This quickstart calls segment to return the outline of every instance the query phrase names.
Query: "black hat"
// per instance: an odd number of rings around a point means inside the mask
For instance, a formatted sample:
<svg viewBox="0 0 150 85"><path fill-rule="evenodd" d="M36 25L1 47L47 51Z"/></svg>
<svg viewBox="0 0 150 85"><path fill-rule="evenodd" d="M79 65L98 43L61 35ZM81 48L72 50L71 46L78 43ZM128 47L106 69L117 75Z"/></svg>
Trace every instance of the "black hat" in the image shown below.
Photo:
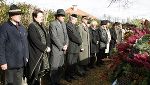
<svg viewBox="0 0 150 85"><path fill-rule="evenodd" d="M82 16L82 19L87 19L88 20L89 19L88 16Z"/></svg>
<svg viewBox="0 0 150 85"><path fill-rule="evenodd" d="M7 12L11 15L17 15L20 14L18 15L23 14L21 10L17 5L13 4L10 6L9 12Z"/></svg>
<svg viewBox="0 0 150 85"><path fill-rule="evenodd" d="M111 22L108 20L102 20L101 23L101 25L108 25L106 24Z"/></svg>
<svg viewBox="0 0 150 85"><path fill-rule="evenodd" d="M58 9L55 15L58 15L56 16L60 15L65 16L65 11L62 9Z"/></svg>
<svg viewBox="0 0 150 85"><path fill-rule="evenodd" d="M70 16L77 18L78 17L77 14L73 14Z"/></svg>

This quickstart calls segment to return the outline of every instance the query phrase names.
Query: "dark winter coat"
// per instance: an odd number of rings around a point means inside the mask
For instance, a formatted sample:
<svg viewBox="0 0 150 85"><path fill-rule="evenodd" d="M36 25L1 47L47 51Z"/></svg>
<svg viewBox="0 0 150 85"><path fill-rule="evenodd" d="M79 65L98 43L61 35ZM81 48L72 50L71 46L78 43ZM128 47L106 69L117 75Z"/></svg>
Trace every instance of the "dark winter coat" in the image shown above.
<svg viewBox="0 0 150 85"><path fill-rule="evenodd" d="M111 28L113 29L110 29L111 38L110 45L110 50L114 48L115 48L117 36L115 29Z"/></svg>
<svg viewBox="0 0 150 85"><path fill-rule="evenodd" d="M36 22L33 22L29 25L28 30L28 36L29 44L30 56L28 66L29 64L28 69L29 74L28 78L29 77L33 76L33 71L36 78L39 73L39 70L36 68L40 68L40 64L42 63L41 57L42 55L46 50L47 46L51 47L50 46L50 42L49 33L44 27L40 25ZM46 40L46 45L42 43L41 38L41 36L37 28L37 27L42 29L44 33Z"/></svg>
<svg viewBox="0 0 150 85"><path fill-rule="evenodd" d="M27 34L25 28L20 24L17 25L19 26L15 26L11 21L9 21L5 23L0 27L0 64L6 64L8 65L8 69L12 69L21 68L25 66L28 60L29 55L28 51Z"/></svg>
<svg viewBox="0 0 150 85"><path fill-rule="evenodd" d="M99 44L98 46L99 42L99 34L97 29L95 30L90 27L89 29L90 35L90 53L97 53L99 49Z"/></svg>
<svg viewBox="0 0 150 85"><path fill-rule="evenodd" d="M100 49L105 49L108 42L108 38L106 30L101 26L98 30L99 30L99 37L100 35L99 40L99 44L100 48L99 46Z"/></svg>
<svg viewBox="0 0 150 85"><path fill-rule="evenodd" d="M67 51L69 53L79 53L80 51L80 45L82 44L82 40L79 32L77 27L73 24L70 22L69 21L66 25L68 35L69 39L69 45Z"/></svg>

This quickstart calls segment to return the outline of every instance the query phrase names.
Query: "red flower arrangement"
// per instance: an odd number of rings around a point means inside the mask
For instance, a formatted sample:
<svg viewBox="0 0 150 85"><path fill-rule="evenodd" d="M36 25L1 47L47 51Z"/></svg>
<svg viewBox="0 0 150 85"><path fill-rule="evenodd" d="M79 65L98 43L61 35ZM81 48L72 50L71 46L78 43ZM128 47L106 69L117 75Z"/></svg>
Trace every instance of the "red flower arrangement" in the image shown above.
<svg viewBox="0 0 150 85"><path fill-rule="evenodd" d="M120 76L124 75L125 74L131 74L133 77L132 72L135 73L139 74L136 71L134 72L133 69L139 70L138 69L142 68L145 70L142 72L140 72L140 74L144 74L142 76L148 77L146 72L149 72L148 74L150 74L150 52L144 51L143 53L143 50L141 51L135 47L137 43L140 40L142 40L141 38L146 35L150 33L150 31L148 30L141 30L136 28L132 30L132 33L129 33L126 37L125 35L125 39L124 42L121 43L116 46L117 51L112 56L113 58L112 59L113 61L110 67L110 70L111 68L113 74L110 74L117 78ZM145 37L147 38L144 39L144 41L140 42L141 43L148 43L150 46L150 38ZM147 36L149 37L150 37L150 35ZM148 71L145 71L146 69ZM150 50L149 48L148 50ZM146 42L145 40L146 39ZM150 75L149 76L150 78ZM131 80L132 82L132 79Z"/></svg>

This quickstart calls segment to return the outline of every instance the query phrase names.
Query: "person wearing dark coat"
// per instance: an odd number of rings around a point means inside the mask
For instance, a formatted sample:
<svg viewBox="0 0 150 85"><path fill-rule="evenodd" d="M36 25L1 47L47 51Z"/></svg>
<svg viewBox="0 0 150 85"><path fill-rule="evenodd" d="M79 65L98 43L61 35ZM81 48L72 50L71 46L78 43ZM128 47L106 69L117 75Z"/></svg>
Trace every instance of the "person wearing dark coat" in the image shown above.
<svg viewBox="0 0 150 85"><path fill-rule="evenodd" d="M80 46L82 42L80 34L76 25L77 20L77 16L76 14L72 14L69 18L69 20L67 24L66 25L68 35L69 39L69 45L67 51L67 62L66 60L67 64L67 68L65 73L66 73L65 79L69 82L71 82L71 79L76 79L75 75L77 71L77 64L79 56L80 50Z"/></svg>
<svg viewBox="0 0 150 85"><path fill-rule="evenodd" d="M91 23L89 30L90 38L90 60L89 67L91 68L95 68L95 65L94 65L97 59L97 54L99 51L99 35L97 25L98 23L97 22L93 20Z"/></svg>
<svg viewBox="0 0 150 85"><path fill-rule="evenodd" d="M49 28L51 32L52 47L51 58L50 56L51 72L51 81L52 85L60 85L60 80L62 77L63 72L64 74L64 64L66 52L69 42L68 33L67 35L66 25L64 21L65 15L65 11L62 9L58 9L55 15L56 20L52 21L50 24Z"/></svg>
<svg viewBox="0 0 150 85"><path fill-rule="evenodd" d="M40 85L41 81L40 83L40 77L43 83L44 80L43 78L47 75L50 75L45 73L50 70L49 59L49 53L51 49L50 48L50 40L49 33L46 29L42 23L43 23L43 11L42 11L39 9L35 9L32 14L33 20L33 22L29 25L28 30L28 37L30 54L28 65L28 75L29 73L28 80L28 84L31 85Z"/></svg>
<svg viewBox="0 0 150 85"><path fill-rule="evenodd" d="M109 47L110 52L109 54L110 56L113 49L114 48L115 48L117 41L116 43L117 39L117 35L115 30L115 26L117 26L117 23L115 23L111 26L113 27L110 29L111 38L110 43L110 49Z"/></svg>
<svg viewBox="0 0 150 85"><path fill-rule="evenodd" d="M108 40L108 36L106 31L109 25L109 21L107 20L102 20L101 22L101 26L98 30L99 32L99 37L100 35L99 40L99 52L97 56L97 66L100 66L102 63L103 65L103 63L102 59L106 57L105 50L107 46Z"/></svg>
<svg viewBox="0 0 150 85"><path fill-rule="evenodd" d="M13 4L14 5L11 5L8 13L9 15L9 20L3 24L2 25L0 28L0 68L5 74L4 73L5 78L4 81L5 81L4 85L20 85L22 84L23 72L25 66L28 61L29 54L28 49L27 33L25 27L20 24L21 16L22 13L20 8L17 6Z"/></svg>

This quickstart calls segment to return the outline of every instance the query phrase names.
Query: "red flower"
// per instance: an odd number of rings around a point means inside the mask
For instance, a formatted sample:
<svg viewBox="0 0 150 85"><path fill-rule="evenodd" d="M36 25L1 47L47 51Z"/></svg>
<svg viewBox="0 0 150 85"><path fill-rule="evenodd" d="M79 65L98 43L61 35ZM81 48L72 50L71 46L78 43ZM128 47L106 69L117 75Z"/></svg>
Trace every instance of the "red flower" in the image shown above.
<svg viewBox="0 0 150 85"><path fill-rule="evenodd" d="M132 44L134 44L139 37L138 35L134 35L130 36L127 40L127 43Z"/></svg>
<svg viewBox="0 0 150 85"><path fill-rule="evenodd" d="M142 54L138 53L140 54L134 54L134 58L136 58L140 60L147 61L148 60L148 56L149 56L147 52L145 52Z"/></svg>
<svg viewBox="0 0 150 85"><path fill-rule="evenodd" d="M130 45L127 43L121 43L117 45L117 48L118 52L122 53L128 50L126 49L129 48Z"/></svg>
<svg viewBox="0 0 150 85"><path fill-rule="evenodd" d="M148 62L143 62L145 68L146 68L150 69L150 63Z"/></svg>
<svg viewBox="0 0 150 85"><path fill-rule="evenodd" d="M130 44L134 44L135 43L137 39L139 39L147 33L145 30L135 29L133 29L133 35L132 35L126 39L126 42Z"/></svg>

